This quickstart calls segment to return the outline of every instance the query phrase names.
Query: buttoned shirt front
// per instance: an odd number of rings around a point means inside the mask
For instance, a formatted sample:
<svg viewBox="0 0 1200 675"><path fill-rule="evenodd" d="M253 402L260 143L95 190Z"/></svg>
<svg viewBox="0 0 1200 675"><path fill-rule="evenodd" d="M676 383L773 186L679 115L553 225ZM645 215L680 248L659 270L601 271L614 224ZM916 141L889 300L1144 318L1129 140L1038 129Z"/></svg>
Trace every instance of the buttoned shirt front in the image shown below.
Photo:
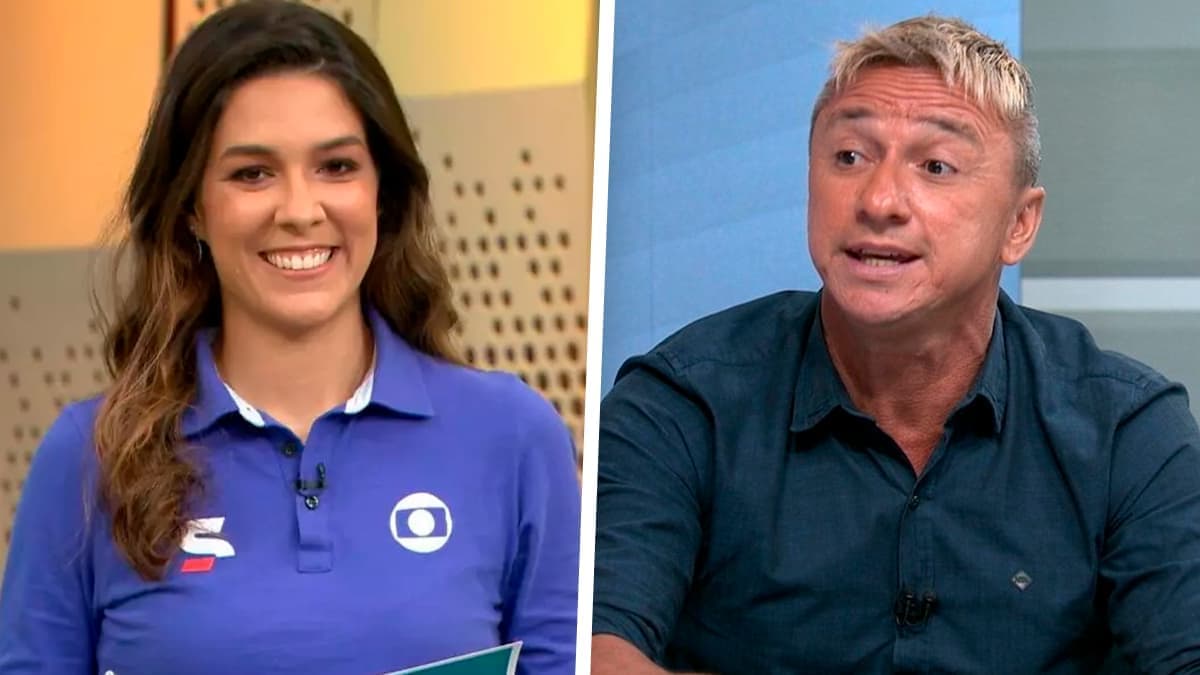
<svg viewBox="0 0 1200 675"><path fill-rule="evenodd" d="M819 319L819 294L793 292L773 295L696 322L623 366L601 409L593 633L615 633L670 668L726 673L873 672L1095 672L1114 642L1142 672L1200 668L1200 437L1182 389L1138 362L1098 349L1084 328L1074 321L1019 307L1002 294L986 356L975 384L953 412L927 467L918 477L895 442L851 402L827 351Z"/></svg>

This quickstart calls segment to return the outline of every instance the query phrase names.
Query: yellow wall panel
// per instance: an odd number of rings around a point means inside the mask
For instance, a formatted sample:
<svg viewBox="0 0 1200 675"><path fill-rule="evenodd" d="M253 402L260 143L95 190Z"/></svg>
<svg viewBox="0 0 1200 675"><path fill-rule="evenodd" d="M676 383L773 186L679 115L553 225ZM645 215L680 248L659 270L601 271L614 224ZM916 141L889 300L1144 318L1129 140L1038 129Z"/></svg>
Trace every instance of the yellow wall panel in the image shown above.
<svg viewBox="0 0 1200 675"><path fill-rule="evenodd" d="M38 249L94 245L108 218L115 212L134 159L161 66L165 17L163 0L118 0L103 2L71 0L0 0L0 25L5 26L6 39L0 42L0 87L6 103L0 109L0 201L6 208L0 223L0 249ZM374 0L374 45L400 93L405 99L580 84L590 110L594 72L596 0Z"/></svg>
<svg viewBox="0 0 1200 675"><path fill-rule="evenodd" d="M163 24L161 0L122 0L118 2L82 2L75 0L0 1L0 22L6 38L0 42L0 91L4 92L0 115L0 199L4 206L0 227L0 249L21 249L93 245L108 216L116 210L124 181L132 166L159 70Z"/></svg>
<svg viewBox="0 0 1200 675"><path fill-rule="evenodd" d="M595 47L595 0L379 0L377 50L401 96L438 96L469 92L544 87L591 81Z"/></svg>

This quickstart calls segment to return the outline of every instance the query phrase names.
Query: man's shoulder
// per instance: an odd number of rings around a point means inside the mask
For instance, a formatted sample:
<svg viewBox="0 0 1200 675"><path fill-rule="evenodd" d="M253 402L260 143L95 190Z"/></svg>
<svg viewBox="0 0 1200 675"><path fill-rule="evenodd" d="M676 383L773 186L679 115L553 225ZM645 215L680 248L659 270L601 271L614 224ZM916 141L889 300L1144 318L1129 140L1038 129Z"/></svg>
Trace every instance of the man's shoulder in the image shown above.
<svg viewBox="0 0 1200 675"><path fill-rule="evenodd" d="M736 305L698 319L680 329L655 346L648 355L658 355L677 369L687 369L703 362L730 365L767 363L781 357L794 361L805 338L806 330L816 312L817 294L812 291L781 291Z"/></svg>
<svg viewBox="0 0 1200 675"><path fill-rule="evenodd" d="M1128 355L1101 347L1087 327L1078 320L1065 316L1018 305L1010 301L1001 305L1006 328L1006 340L1016 337L1021 341L1022 353L1033 368L1046 374L1045 381L1076 392L1090 392L1089 398L1099 401L1095 395L1102 391L1120 398L1138 398L1176 385L1152 367Z"/></svg>

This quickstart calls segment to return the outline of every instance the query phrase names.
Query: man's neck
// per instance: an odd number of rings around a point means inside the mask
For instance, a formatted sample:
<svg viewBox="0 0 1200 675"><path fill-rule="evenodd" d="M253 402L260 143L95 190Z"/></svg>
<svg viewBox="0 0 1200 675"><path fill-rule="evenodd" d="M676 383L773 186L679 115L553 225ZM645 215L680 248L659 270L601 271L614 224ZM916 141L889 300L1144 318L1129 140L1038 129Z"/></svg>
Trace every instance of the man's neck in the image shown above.
<svg viewBox="0 0 1200 675"><path fill-rule="evenodd" d="M852 325L825 297L821 307L824 336L833 364L855 406L872 417L901 447L919 476L943 433L946 420L974 383L983 365L994 324L995 306L959 316L957 321L920 321L920 328L902 327L868 328Z"/></svg>
<svg viewBox="0 0 1200 675"><path fill-rule="evenodd" d="M363 380L373 358L372 334L361 312L355 307L324 324L304 332L287 332L274 329L250 317L226 316L214 353L221 377L238 395L256 408L266 412L305 440L313 421L322 414L348 400Z"/></svg>

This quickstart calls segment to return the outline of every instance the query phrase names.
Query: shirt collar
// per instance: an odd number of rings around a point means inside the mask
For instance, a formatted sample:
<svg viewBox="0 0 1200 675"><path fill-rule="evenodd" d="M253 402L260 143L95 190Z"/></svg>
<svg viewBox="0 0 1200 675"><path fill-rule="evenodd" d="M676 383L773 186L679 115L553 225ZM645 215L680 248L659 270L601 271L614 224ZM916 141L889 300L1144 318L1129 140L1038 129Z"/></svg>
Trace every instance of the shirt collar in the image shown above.
<svg viewBox="0 0 1200 675"><path fill-rule="evenodd" d="M375 338L375 359L376 363L370 397L370 404L381 406L401 415L420 417L432 417L436 413L426 385L425 376L431 357L415 349L393 330L384 317L373 308L368 308L367 316Z"/></svg>
<svg viewBox="0 0 1200 675"><path fill-rule="evenodd" d="M420 417L430 417L435 413L424 382L420 354L392 331L384 318L373 309L369 309L368 318L375 340L374 363L359 386L344 405L343 412L350 415L358 414L373 403L397 413ZM196 343L197 394L194 405L185 411L182 422L184 436L192 436L208 428L227 415L237 414L256 427L266 427L266 420L262 413L242 398L219 376L212 351L213 329L209 328L198 332Z"/></svg>
<svg viewBox="0 0 1200 675"><path fill-rule="evenodd" d="M808 310L811 314L805 346L801 359L793 401L793 414L790 431L803 432L811 429L838 408L857 416L863 416L853 404L834 366L824 338L819 308L821 293L816 293ZM998 433L1002 428L1007 396L1007 363L1001 309L1013 303L1002 290L994 322L992 333L979 377L955 410L954 415L979 400L987 404L991 413L988 419L991 432Z"/></svg>
<svg viewBox="0 0 1200 675"><path fill-rule="evenodd" d="M1008 366L1003 314L1015 305L1005 292L1001 289L991 338L980 377L976 386L976 391L979 396L990 404L991 412L992 431L997 434L1002 430L1006 410L1008 377Z"/></svg>
<svg viewBox="0 0 1200 675"><path fill-rule="evenodd" d="M204 328L197 333L195 344L195 362L197 389L193 405L186 409L182 418L182 432L185 437L194 436L209 428L226 416L241 414L248 417L249 412L244 409L239 410L239 402L233 399L228 389L217 371L212 350L213 328ZM246 408L254 409L246 404Z"/></svg>
<svg viewBox="0 0 1200 675"><path fill-rule="evenodd" d="M343 409L344 413L350 415L356 414L364 410L371 401L374 379L374 362L367 372L359 386L352 395L345 403ZM239 414L248 422L257 427L261 428L266 426L266 421L261 412L257 410L254 406L240 397L232 387L222 380L221 383L234 403Z"/></svg>
<svg viewBox="0 0 1200 675"><path fill-rule="evenodd" d="M854 414L856 410L834 366L825 341L820 316L820 307L822 292L814 294L806 310L808 321L807 335L798 373L793 402L793 417L790 429L794 432L802 432L811 429L823 420L838 407Z"/></svg>

